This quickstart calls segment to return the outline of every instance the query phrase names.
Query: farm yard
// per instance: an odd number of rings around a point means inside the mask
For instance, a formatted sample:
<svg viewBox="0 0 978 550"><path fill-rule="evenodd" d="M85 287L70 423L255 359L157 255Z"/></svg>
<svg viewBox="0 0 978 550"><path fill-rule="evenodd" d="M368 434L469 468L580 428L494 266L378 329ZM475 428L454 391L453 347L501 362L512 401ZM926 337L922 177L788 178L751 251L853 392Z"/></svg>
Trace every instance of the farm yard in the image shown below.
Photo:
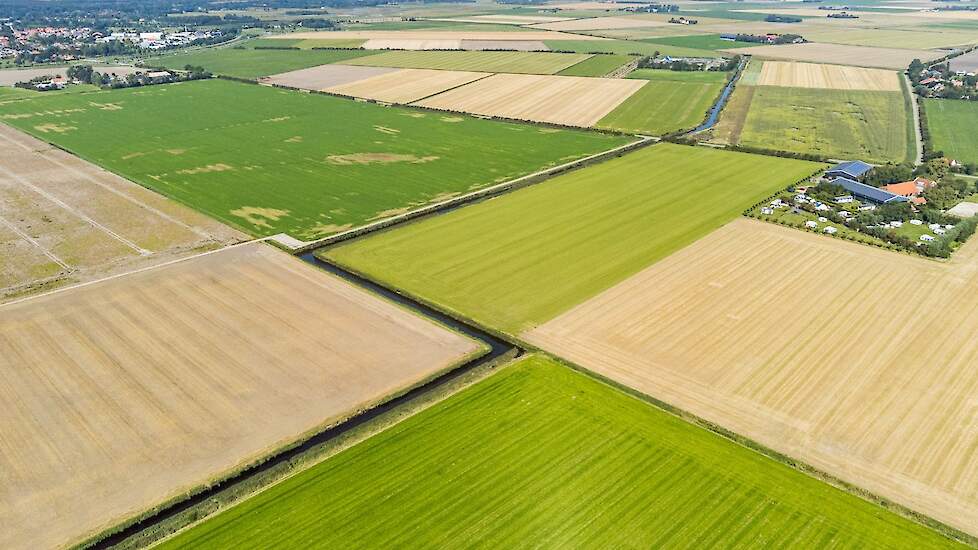
<svg viewBox="0 0 978 550"><path fill-rule="evenodd" d="M978 390L978 374L972 366L978 346L970 335L975 318L978 281L974 268L978 243L967 242L949 263L937 263L742 218L524 336L528 340L574 362L854 484L974 535L978 519L978 456L973 452L978 436L973 417L974 396Z"/></svg>
<svg viewBox="0 0 978 550"><path fill-rule="evenodd" d="M392 51L359 58L345 63L350 65L405 68L432 69L502 73L554 74L586 60L592 56L584 54L504 51Z"/></svg>
<svg viewBox="0 0 978 550"><path fill-rule="evenodd" d="M446 214L413 223L326 250L329 259L490 326L511 333L520 332L553 317L717 229L766 196L814 173L821 165L808 162L661 143L616 159L560 176L546 182Z"/></svg>
<svg viewBox="0 0 978 550"><path fill-rule="evenodd" d="M0 120L50 141L137 182L253 234L263 236L285 233L302 240L315 239L446 198L625 144L629 138L538 127L384 107L330 97L217 80L48 97L0 104Z"/></svg>
<svg viewBox="0 0 978 550"><path fill-rule="evenodd" d="M115 273L156 264L237 241L245 236L193 211L9 127L0 125L0 229L0 301L27 293L99 278Z"/></svg>
<svg viewBox="0 0 978 550"><path fill-rule="evenodd" d="M483 351L478 344L260 243L248 243L185 261L67 291L0 306L0 393L0 430L4 443L0 461L5 481L0 487L0 547L59 547L73 543L241 467L318 429L423 381Z"/></svg>
<svg viewBox="0 0 978 550"><path fill-rule="evenodd" d="M772 545L950 548L955 545L934 532L683 421L545 357L531 355L478 384L180 534L161 545L160 549L265 548L286 542L295 547L488 546L492 547L547 546L723 547L761 539Z"/></svg>
<svg viewBox="0 0 978 550"><path fill-rule="evenodd" d="M646 84L598 122L596 127L621 131L655 135L663 135L683 129L692 129L703 121L707 112L721 92L729 76L727 72L711 71L675 71L651 69L639 69L629 74L628 79L648 80Z"/></svg>
<svg viewBox="0 0 978 550"><path fill-rule="evenodd" d="M143 64L150 67L160 67L172 70L182 70L186 65L199 66L215 74L252 79L329 63L348 61L374 53L361 50L285 50L244 48L240 49L226 47L200 50L146 59Z"/></svg>
<svg viewBox="0 0 978 550"><path fill-rule="evenodd" d="M497 74L419 101L417 105L444 110L521 120L585 127L593 126L643 86L646 82L623 79L607 79L561 76L505 74Z"/></svg>
<svg viewBox="0 0 978 550"><path fill-rule="evenodd" d="M930 99L922 99L921 104L926 113L927 123L934 150L943 151L947 157L952 158L962 163L978 163L978 134L975 130L978 126L978 103L960 100Z"/></svg>

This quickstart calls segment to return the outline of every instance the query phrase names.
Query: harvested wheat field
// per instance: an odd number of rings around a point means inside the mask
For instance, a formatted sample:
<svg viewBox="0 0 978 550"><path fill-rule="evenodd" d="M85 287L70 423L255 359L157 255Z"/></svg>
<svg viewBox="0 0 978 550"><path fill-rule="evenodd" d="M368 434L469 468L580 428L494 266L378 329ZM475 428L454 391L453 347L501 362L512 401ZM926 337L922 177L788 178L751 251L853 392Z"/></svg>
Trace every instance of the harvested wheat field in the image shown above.
<svg viewBox="0 0 978 550"><path fill-rule="evenodd" d="M319 428L335 422L429 378L480 351L478 344L363 291L262 243L249 243L146 271L0 306L0 525L0 548L48 548L71 544L240 467Z"/></svg>
<svg viewBox="0 0 978 550"><path fill-rule="evenodd" d="M538 75L497 74L418 102L418 105L440 109L516 119L584 127L592 126L644 85L646 81L634 80Z"/></svg>
<svg viewBox="0 0 978 550"><path fill-rule="evenodd" d="M525 334L529 341L616 381L699 416L817 468L974 535L978 535L978 368L978 341L973 337L978 318L978 242L968 242L950 263L942 264L741 218L561 316Z"/></svg>
<svg viewBox="0 0 978 550"><path fill-rule="evenodd" d="M366 41L361 47L367 50L462 50L463 40L457 39L372 39Z"/></svg>
<svg viewBox="0 0 978 550"><path fill-rule="evenodd" d="M272 84L294 88L310 90L319 90L365 80L369 78L394 72L399 69L383 67L366 67L343 65L322 65L298 70L274 75L261 79L262 83Z"/></svg>
<svg viewBox="0 0 978 550"><path fill-rule="evenodd" d="M597 17L593 18L580 19L538 24L533 25L532 28L539 29L544 29L556 31L577 31L594 30L623 29L668 26L668 22L636 17Z"/></svg>
<svg viewBox="0 0 978 550"><path fill-rule="evenodd" d="M806 43L798 44L773 45L726 49L721 51L732 53L745 54L766 59L784 59L788 60L900 70L905 70L913 59L928 61L939 57L943 54L938 51L887 48L833 44Z"/></svg>
<svg viewBox="0 0 978 550"><path fill-rule="evenodd" d="M490 73L424 69L404 69L363 80L325 89L325 91L336 94L393 103L410 103L471 82L490 76Z"/></svg>
<svg viewBox="0 0 978 550"><path fill-rule="evenodd" d="M0 236L0 301L42 289L82 281L158 263L241 240L245 237L223 225L122 178L0 123Z"/></svg>
<svg viewBox="0 0 978 550"><path fill-rule="evenodd" d="M768 61L763 64L757 85L848 90L893 91L901 91L901 85L896 72L879 69L822 64L778 61Z"/></svg>
<svg viewBox="0 0 978 550"><path fill-rule="evenodd" d="M503 41L499 40L461 40L459 49L470 51L485 51L489 50L522 51L528 52L541 51L549 51L549 47L542 41L522 40L518 41L514 40Z"/></svg>

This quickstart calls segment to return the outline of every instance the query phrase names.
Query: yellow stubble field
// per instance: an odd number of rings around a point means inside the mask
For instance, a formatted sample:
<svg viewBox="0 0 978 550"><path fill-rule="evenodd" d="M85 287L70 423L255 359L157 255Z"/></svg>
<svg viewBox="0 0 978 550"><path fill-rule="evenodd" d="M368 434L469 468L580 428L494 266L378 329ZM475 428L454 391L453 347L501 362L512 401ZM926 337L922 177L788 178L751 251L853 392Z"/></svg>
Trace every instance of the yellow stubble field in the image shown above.
<svg viewBox="0 0 978 550"><path fill-rule="evenodd" d="M478 344L342 281L262 243L247 243L168 265L0 306L0 526L0 548L50 548L72 544L142 511L243 466L272 451L432 377L481 350Z"/></svg>
<svg viewBox="0 0 978 550"><path fill-rule="evenodd" d="M757 85L848 90L900 91L901 87L897 72L887 70L824 64L787 62L783 61L768 61L763 64Z"/></svg>
<svg viewBox="0 0 978 550"><path fill-rule="evenodd" d="M363 98L392 103L410 103L471 82L487 77L490 73L424 69L403 69L336 86L325 88L324 91L341 95Z"/></svg>
<svg viewBox="0 0 978 550"><path fill-rule="evenodd" d="M543 75L496 74L491 76L418 102L417 105L440 109L507 118L585 127L595 124L645 84L644 80L594 78Z"/></svg>
<svg viewBox="0 0 978 550"><path fill-rule="evenodd" d="M977 536L978 532L978 342L973 333L978 323L978 241L969 242L950 263L939 263L742 218L524 336L529 341L607 377L690 412L826 472Z"/></svg>

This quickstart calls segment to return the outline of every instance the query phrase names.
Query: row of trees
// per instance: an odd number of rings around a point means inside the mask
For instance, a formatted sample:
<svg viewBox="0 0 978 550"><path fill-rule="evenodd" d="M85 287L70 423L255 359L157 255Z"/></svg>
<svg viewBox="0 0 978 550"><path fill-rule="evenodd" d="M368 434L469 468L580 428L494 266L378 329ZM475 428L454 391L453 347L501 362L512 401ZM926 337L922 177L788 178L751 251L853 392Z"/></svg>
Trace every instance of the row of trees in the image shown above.
<svg viewBox="0 0 978 550"><path fill-rule="evenodd" d="M123 76L97 72L89 65L77 65L68 68L66 75L69 79L106 88L114 89L152 85L211 78L212 74L202 67L186 65L183 72L166 71L167 76L149 76L149 72L139 72Z"/></svg>

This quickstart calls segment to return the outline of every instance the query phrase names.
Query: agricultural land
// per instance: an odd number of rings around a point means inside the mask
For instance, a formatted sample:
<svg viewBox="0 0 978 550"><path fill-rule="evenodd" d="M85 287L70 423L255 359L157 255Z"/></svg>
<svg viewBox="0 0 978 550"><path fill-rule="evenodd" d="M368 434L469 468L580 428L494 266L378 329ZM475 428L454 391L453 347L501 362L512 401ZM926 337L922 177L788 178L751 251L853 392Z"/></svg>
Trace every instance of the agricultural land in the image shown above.
<svg viewBox="0 0 978 550"><path fill-rule="evenodd" d="M417 102L417 105L438 109L520 120L542 122L571 126L589 127L594 125L640 89L646 82L626 79L610 79L541 75L496 74Z"/></svg>
<svg viewBox="0 0 978 550"><path fill-rule="evenodd" d="M361 50L289 50L242 48L222 47L169 55L144 60L144 65L152 67L160 67L173 70L181 70L187 65L200 66L212 73L248 79L253 79L270 75L324 64L348 61L375 53Z"/></svg>
<svg viewBox="0 0 978 550"><path fill-rule="evenodd" d="M0 235L0 301L28 293L98 278L171 260L234 242L246 236L189 209L5 125L0 125Z"/></svg>
<svg viewBox="0 0 978 550"><path fill-rule="evenodd" d="M696 127L703 119L723 88L729 75L725 72L713 71L686 72L651 69L639 69L628 75L629 79L648 80L646 84L598 122L596 127L643 134L660 135Z"/></svg>
<svg viewBox="0 0 978 550"><path fill-rule="evenodd" d="M746 54L763 58L858 66L898 70L905 70L913 59L925 61L935 59L941 56L939 52L927 50L919 50L840 45L836 44L807 43L763 46L744 48L733 48L724 50L729 53Z"/></svg>
<svg viewBox="0 0 978 550"><path fill-rule="evenodd" d="M943 151L945 155L962 163L978 163L978 103L969 101L934 99L925 99L921 101L925 110L929 132L935 150Z"/></svg>
<svg viewBox="0 0 978 550"><path fill-rule="evenodd" d="M820 64L772 61L756 61L752 59L737 85L716 126L711 132L716 141L755 148L821 155L828 158L861 159L870 162L902 162L915 156L915 145L909 99L895 72Z"/></svg>
<svg viewBox="0 0 978 550"><path fill-rule="evenodd" d="M862 546L936 548L955 546L940 535L688 423L547 358L531 355L481 383L167 541L160 549L261 548L285 544L295 547L491 546L496 547L638 546L645 547L725 547L759 539L776 546L847 547Z"/></svg>
<svg viewBox="0 0 978 550"><path fill-rule="evenodd" d="M480 345L261 243L249 243L161 267L0 307L0 430L2 483L0 487L0 547L56 547L71 544L241 467L317 429L339 421L482 352Z"/></svg>
<svg viewBox="0 0 978 550"><path fill-rule="evenodd" d="M325 252L328 258L493 327L515 333L545 321L691 243L724 224L767 195L813 174L819 165L815 163L661 143L611 161L577 171L507 195L333 248Z"/></svg>
<svg viewBox="0 0 978 550"><path fill-rule="evenodd" d="M392 51L359 58L345 63L351 65L405 68L432 69L502 73L548 74L554 74L573 66L589 58L586 54L504 51Z"/></svg>
<svg viewBox="0 0 978 550"><path fill-rule="evenodd" d="M301 240L315 239L457 194L483 187L627 143L629 138L537 127L383 107L330 97L217 80L48 97L0 104L0 119L56 144L130 179L258 236L286 233Z"/></svg>
<svg viewBox="0 0 978 550"><path fill-rule="evenodd" d="M978 345L971 336L978 307L978 242L967 242L949 263L938 263L742 218L526 335L528 340L579 364L870 491L974 535L978 524L978 436L973 405L978 386L978 372L973 367Z"/></svg>
<svg viewBox="0 0 978 550"><path fill-rule="evenodd" d="M406 104L438 94L490 76L489 73L424 69L402 69L396 71L375 76L366 79L327 88L324 90L335 94L370 99L385 102Z"/></svg>
<svg viewBox="0 0 978 550"><path fill-rule="evenodd" d="M627 64L635 62L638 58L634 56L615 54L607 54L603 55L594 55L583 61L569 67L556 74L567 76L604 77L614 72L618 69Z"/></svg>

